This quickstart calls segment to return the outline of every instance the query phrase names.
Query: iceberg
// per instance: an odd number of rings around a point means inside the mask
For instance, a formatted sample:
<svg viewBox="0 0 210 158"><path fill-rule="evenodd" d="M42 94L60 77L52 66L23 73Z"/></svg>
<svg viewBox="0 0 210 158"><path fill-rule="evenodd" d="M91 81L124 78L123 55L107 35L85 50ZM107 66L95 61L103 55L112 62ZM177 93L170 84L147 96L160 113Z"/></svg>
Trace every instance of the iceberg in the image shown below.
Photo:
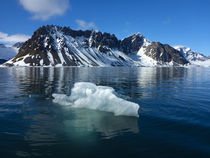
<svg viewBox="0 0 210 158"><path fill-rule="evenodd" d="M66 107L77 108L85 108L93 110L97 110L101 111L110 112L114 113L114 115L119 116L121 115L126 116L132 116L139 117L138 110L139 112L139 105L135 103L125 100L116 96L115 91L112 87L102 86L98 86L92 83L86 82L78 82L74 84L74 86L71 91L71 95L70 96L63 94L53 94L53 102L62 105Z"/></svg>

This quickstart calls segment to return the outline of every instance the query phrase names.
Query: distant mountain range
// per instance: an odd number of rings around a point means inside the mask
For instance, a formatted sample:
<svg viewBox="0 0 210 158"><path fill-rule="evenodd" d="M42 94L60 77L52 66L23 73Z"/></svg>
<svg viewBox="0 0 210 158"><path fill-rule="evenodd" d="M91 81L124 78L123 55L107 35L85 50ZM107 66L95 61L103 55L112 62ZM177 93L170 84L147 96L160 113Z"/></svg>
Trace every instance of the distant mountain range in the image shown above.
<svg viewBox="0 0 210 158"><path fill-rule="evenodd" d="M24 44L20 42L19 42L17 43L12 46L5 46L4 44L0 44L0 64L2 64L9 60L13 58L17 55L19 48Z"/></svg>
<svg viewBox="0 0 210 158"><path fill-rule="evenodd" d="M18 54L13 58L4 64L4 66L176 66L189 65L193 61L201 60L205 61L210 58L201 54L193 52L189 52L183 47L176 47L174 48L166 44L162 44L159 42L150 42L142 35L138 33L121 40L117 39L115 35L94 30L80 31L82 30L77 31L73 30L68 27L63 27L51 25L47 25L39 28L29 40L19 46Z"/></svg>
<svg viewBox="0 0 210 158"><path fill-rule="evenodd" d="M181 52L186 59L193 65L196 65L209 67L210 65L210 57L208 56L203 55L203 54L192 51L191 49L183 46L175 46L174 48Z"/></svg>

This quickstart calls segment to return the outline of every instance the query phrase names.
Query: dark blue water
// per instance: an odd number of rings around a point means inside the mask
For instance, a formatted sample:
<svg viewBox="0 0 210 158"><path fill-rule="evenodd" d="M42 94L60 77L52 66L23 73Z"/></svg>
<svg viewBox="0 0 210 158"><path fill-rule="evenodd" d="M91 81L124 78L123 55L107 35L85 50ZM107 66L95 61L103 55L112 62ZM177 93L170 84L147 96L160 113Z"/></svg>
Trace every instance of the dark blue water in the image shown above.
<svg viewBox="0 0 210 158"><path fill-rule="evenodd" d="M0 68L0 157L51 157L102 157L106 158L117 157L135 158L136 157L161 157L159 158L170 157L192 157L210 157L210 69L204 68ZM53 102L52 93L69 94L75 82L82 82L90 82L100 85L113 87L121 98L140 104L139 117L115 116L111 113L97 111L85 109L67 109Z"/></svg>

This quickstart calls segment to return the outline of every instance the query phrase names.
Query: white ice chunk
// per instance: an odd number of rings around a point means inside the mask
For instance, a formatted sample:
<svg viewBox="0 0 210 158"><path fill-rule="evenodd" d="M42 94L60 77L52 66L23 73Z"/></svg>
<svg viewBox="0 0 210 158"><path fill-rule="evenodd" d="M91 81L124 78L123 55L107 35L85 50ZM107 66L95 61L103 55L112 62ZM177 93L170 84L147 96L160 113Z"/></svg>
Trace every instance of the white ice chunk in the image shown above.
<svg viewBox="0 0 210 158"><path fill-rule="evenodd" d="M71 91L71 95L69 96L68 96L64 94L53 94L54 100L53 98L53 102L62 105L69 107L76 108L84 108L114 113L117 116L121 115L128 116L132 116L139 117L138 113L139 107L139 105L135 103L127 101L123 99L116 96L113 88L104 86L98 86L92 83L84 82L77 82L79 83L75 83L75 84Z"/></svg>

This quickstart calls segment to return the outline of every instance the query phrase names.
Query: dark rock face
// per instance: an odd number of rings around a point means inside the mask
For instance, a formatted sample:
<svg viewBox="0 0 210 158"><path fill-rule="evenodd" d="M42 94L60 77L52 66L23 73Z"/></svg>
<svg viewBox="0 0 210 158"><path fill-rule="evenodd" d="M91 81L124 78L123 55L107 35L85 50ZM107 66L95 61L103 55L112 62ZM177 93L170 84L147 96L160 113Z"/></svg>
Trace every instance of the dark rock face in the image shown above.
<svg viewBox="0 0 210 158"><path fill-rule="evenodd" d="M74 38L77 37L85 36L83 37L88 38L89 38L92 32L93 31L88 30L84 31L80 30L76 31L69 28L71 27L62 27L64 28L57 26L56 27L56 28L61 31L66 35L68 35ZM51 26L53 25L49 26L47 27L55 27L55 26Z"/></svg>
<svg viewBox="0 0 210 158"><path fill-rule="evenodd" d="M104 53L110 50L109 48L113 49L114 48L118 48L120 43L120 42L116 37L114 34L104 33L93 31L90 37L90 47L94 47L98 48L100 52L104 52Z"/></svg>
<svg viewBox="0 0 210 158"><path fill-rule="evenodd" d="M164 62L168 62L168 63L172 61L176 62L177 64L181 64L183 65L189 63L183 56L182 53L181 53L172 47L166 44L162 44L158 42L152 42L147 48L146 46L146 50L145 54L150 57L158 61Z"/></svg>
<svg viewBox="0 0 210 158"><path fill-rule="evenodd" d="M129 37L122 40L120 44L120 47L123 52L127 54L131 53L136 52L140 49L144 42L144 37L140 34L137 34L133 35Z"/></svg>

